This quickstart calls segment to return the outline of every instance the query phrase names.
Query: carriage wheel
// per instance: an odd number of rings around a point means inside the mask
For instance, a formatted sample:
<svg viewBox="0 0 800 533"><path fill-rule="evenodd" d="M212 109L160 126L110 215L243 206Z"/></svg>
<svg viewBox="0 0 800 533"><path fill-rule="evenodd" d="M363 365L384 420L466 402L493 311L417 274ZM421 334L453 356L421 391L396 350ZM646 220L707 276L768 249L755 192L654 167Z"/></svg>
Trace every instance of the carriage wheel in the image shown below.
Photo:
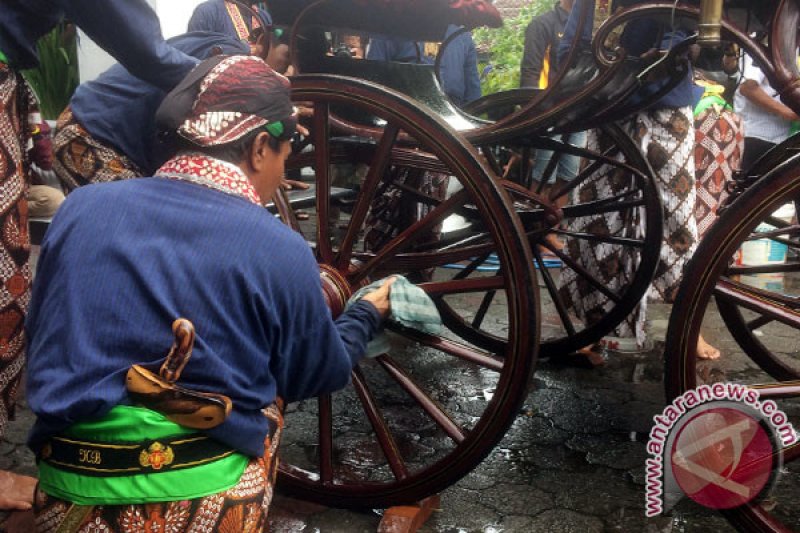
<svg viewBox="0 0 800 533"><path fill-rule="evenodd" d="M748 320L746 311L734 303L720 300L716 302L717 308L728 330L741 348L766 371L774 378L779 380L800 379L800 365L790 365L786 363L785 356L790 351L800 351L800 342L796 348L788 348L775 343L776 337L770 334L770 330L776 327L776 322L768 316L763 316L756 320ZM791 271L792 264L783 265L774 263L770 265L738 265L734 267L745 283L756 286L761 285L774 286L782 282L786 273ZM800 136L794 136L781 143L754 164L754 168L747 172L747 181L751 183L781 164L800 148ZM794 255L798 245L782 233L775 234L775 239L765 240L763 231L751 236L745 249L758 251L773 250L773 254L785 252L789 255ZM791 230L792 220L770 216L763 221L762 230L771 227L780 232ZM793 202L783 206L783 212L791 214L793 206L795 213L800 206L800 197L796 197ZM736 263L751 262L740 255L737 259Z"/></svg>
<svg viewBox="0 0 800 533"><path fill-rule="evenodd" d="M311 112L309 146L289 160L287 168L315 174L316 204L307 222L298 220L285 198L276 201L281 218L307 237L320 263L324 292L335 315L341 312L345 300L354 289L387 274L403 273L434 297L443 298L466 313L490 316L503 349L496 353L477 346L445 327L438 335L391 325L389 343L378 357L364 360L353 371L351 387L335 394L289 406L281 454L280 487L297 496L333 506L371 508L414 502L444 489L473 469L505 434L527 392L538 346L538 300L531 256L520 225L503 190L490 179L477 154L445 124L399 94L364 81L341 77L312 75L293 78L293 98ZM336 138L335 118L341 109L363 114L384 128L380 138ZM376 213L396 199L413 200L414 217L403 211L397 213L404 222L374 240ZM483 256L494 256L500 270L488 272L478 267ZM467 231L448 232L448 219L458 219ZM342 188L351 193L335 201ZM495 295L484 305L479 305L489 293Z"/></svg>
<svg viewBox="0 0 800 533"><path fill-rule="evenodd" d="M759 389L762 399L774 399L797 428L799 410L797 381L800 368L800 301L796 280L800 267L796 259L757 266L740 265L741 247L749 254L753 246L779 244L795 250L800 247L800 226L779 221L772 215L782 206L793 204L800 194L799 157L793 157L767 174L737 198L709 230L688 265L671 315L666 344L666 390L669 400L704 383L719 381L738 382ZM794 445L783 450L784 466L771 493L766 499L727 511L725 516L737 527L754 531L787 531L796 526L800 512L795 495L800 485L800 447ZM707 340L721 349L723 355L718 361L698 361L695 348L702 329ZM728 327L722 327L716 310L722 314L724 308ZM736 352L737 345L744 349L744 354Z"/></svg>
<svg viewBox="0 0 800 533"><path fill-rule="evenodd" d="M635 308L646 293L658 266L662 239L663 215L659 194L651 168L633 141L617 126L612 124L601 128L591 149L577 149L557 139L529 136L523 146L481 147L494 167L502 168L504 162L493 157L501 150L512 150L520 154L522 162L516 184L506 185L525 228L534 256L535 265L551 302L543 315L558 318L543 325L540 357L559 357L596 342L614 330ZM562 185L545 189L544 180L532 181L529 160L534 158L537 147L553 151L550 162L544 169L544 176L554 176L557 162L570 154L582 157L580 171L575 179ZM445 310L448 323L486 348L496 345L490 333L481 330ZM565 247L558 249L558 241L562 241Z"/></svg>

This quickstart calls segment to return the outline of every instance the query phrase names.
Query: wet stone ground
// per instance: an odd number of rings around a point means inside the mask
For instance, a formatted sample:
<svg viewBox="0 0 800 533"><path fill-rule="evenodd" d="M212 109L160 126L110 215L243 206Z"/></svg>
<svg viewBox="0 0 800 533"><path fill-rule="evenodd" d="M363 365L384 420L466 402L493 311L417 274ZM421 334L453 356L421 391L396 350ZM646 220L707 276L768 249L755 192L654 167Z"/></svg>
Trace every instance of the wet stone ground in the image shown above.
<svg viewBox="0 0 800 533"><path fill-rule="evenodd" d="M653 351L637 355L610 354L605 367L590 369L560 367L543 361L536 370L533 388L508 434L477 469L441 494L441 505L421 531L445 533L518 531L598 532L602 531L657 532L727 531L731 528L721 517L684 500L671 515L650 520L644 517L644 483L645 440L655 414L663 410L663 336L670 307L653 304L650 315L652 336L656 341ZM333 509L277 495L271 509L271 530L279 532L376 532L381 519L381 510L360 512ZM23 443L34 418L22 399L16 422L12 423L0 447L0 468L35 475L34 459ZM553 317L544 316L545 323Z"/></svg>

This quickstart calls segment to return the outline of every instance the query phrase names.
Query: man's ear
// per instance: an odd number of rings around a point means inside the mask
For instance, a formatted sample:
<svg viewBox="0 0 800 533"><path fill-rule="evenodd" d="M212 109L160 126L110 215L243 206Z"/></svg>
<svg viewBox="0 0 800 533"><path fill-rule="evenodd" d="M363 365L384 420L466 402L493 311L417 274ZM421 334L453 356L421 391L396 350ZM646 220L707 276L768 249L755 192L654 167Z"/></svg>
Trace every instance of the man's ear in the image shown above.
<svg viewBox="0 0 800 533"><path fill-rule="evenodd" d="M250 164L254 170L260 171L265 164L267 164L268 158L268 152L272 150L269 144L270 134L266 132L260 132L253 141L250 152Z"/></svg>

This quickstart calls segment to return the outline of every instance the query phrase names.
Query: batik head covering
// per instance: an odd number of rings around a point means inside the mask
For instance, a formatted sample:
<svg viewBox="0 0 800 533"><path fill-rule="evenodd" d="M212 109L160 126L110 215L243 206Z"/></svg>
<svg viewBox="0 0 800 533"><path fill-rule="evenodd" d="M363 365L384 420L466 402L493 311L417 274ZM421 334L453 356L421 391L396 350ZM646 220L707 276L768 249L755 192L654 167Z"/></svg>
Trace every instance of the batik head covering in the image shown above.
<svg viewBox="0 0 800 533"><path fill-rule="evenodd" d="M157 126L163 131L176 131L179 136L199 146L206 147L223 145L236 141L256 129L263 127L274 136L280 139L289 139L296 129L297 117L290 99L290 83L288 79L275 71L262 60L252 56L234 56L221 58L217 56L200 64L165 98L156 114Z"/></svg>

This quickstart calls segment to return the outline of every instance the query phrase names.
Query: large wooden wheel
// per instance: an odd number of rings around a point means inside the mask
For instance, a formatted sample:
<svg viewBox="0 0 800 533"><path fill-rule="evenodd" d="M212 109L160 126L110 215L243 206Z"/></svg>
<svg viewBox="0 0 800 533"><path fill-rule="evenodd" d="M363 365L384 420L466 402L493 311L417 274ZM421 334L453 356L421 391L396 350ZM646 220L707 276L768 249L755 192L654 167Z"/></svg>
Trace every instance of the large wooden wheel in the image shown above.
<svg viewBox="0 0 800 533"><path fill-rule="evenodd" d="M289 406L282 444L279 487L301 497L336 506L374 508L416 501L446 488L475 467L504 435L526 395L538 348L538 297L530 249L505 191L488 174L476 151L458 137L447 125L400 94L360 80L332 76L312 75L293 78L293 98L308 110L306 123L311 132L306 147L291 158L286 168L315 174L316 206L308 221L300 221L285 199L276 199L281 218L306 237L320 261L323 289L335 316L354 289L387 274L403 273L438 300L445 301L465 317L488 316L499 343L495 351L478 346L446 326L437 336L391 325L390 345L383 355L362 361L352 374L352 385L342 392ZM362 117L383 132L378 136L337 136L339 116ZM397 206L394 225L387 229L379 223L387 204ZM489 272L479 267L490 255L499 268ZM335 200L343 188L351 193Z"/></svg>
<svg viewBox="0 0 800 533"><path fill-rule="evenodd" d="M772 214L782 206L794 203L800 196L800 157L796 156L787 160L759 179L731 204L705 236L687 267L672 313L666 340L666 391L669 400L702 384L716 381L739 382L759 389L762 401L769 399L775 400L797 428L799 411L797 380L800 366L800 299L796 280L800 265L795 259L758 266L737 265L740 247L752 244L761 239L786 245L790 249L800 249L800 226L795 222L778 221ZM733 524L749 531L787 531L800 528L800 507L795 496L800 484L800 446L795 445L785 449L783 455L784 467L777 477L777 483L767 499L727 511L726 515ZM701 329L705 338L723 351L719 361L699 361L696 357L696 348ZM725 326L721 327L716 309L722 315ZM734 350L738 345L744 350L743 355Z"/></svg>

